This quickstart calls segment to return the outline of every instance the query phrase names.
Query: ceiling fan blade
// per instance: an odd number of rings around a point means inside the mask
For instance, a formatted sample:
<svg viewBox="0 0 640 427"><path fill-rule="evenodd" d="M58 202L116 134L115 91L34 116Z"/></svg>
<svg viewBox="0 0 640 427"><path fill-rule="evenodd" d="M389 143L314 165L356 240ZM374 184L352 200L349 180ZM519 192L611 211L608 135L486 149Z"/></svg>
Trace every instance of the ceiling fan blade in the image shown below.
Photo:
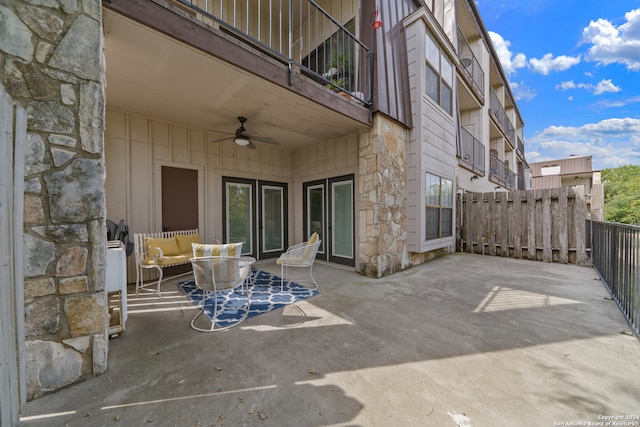
<svg viewBox="0 0 640 427"><path fill-rule="evenodd" d="M224 141L231 140L237 137L235 135L231 135L233 136L230 136L222 138L215 140L211 141L214 142L219 142Z"/></svg>
<svg viewBox="0 0 640 427"><path fill-rule="evenodd" d="M205 131L207 132L219 134L234 135L235 133L233 132L223 131L215 129L206 129Z"/></svg>
<svg viewBox="0 0 640 427"><path fill-rule="evenodd" d="M251 141L249 141L249 144L247 146L248 149L255 149L257 148L255 144Z"/></svg>
<svg viewBox="0 0 640 427"><path fill-rule="evenodd" d="M260 142L276 145L280 144L279 143L279 142L270 138L254 136L250 136L250 138Z"/></svg>

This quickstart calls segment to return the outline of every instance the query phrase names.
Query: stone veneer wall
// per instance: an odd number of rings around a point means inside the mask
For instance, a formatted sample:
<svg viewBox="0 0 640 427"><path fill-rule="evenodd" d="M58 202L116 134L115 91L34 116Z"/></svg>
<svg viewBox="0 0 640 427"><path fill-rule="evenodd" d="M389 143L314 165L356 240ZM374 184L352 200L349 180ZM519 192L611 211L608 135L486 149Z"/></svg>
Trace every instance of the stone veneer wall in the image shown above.
<svg viewBox="0 0 640 427"><path fill-rule="evenodd" d="M409 267L409 258L406 245L407 209L407 167L406 146L409 134L405 127L382 115L376 114L373 119L373 126L370 132L361 135L359 145L359 246L359 271L371 277L382 277Z"/></svg>
<svg viewBox="0 0 640 427"><path fill-rule="evenodd" d="M409 134L408 129L383 115L375 114L371 131L360 135L359 148L359 261L359 271L367 276L379 278L446 255L452 252L452 248L443 248L422 253L408 252L407 245L407 144Z"/></svg>
<svg viewBox="0 0 640 427"><path fill-rule="evenodd" d="M104 270L106 254L103 134L104 124L104 69L101 2L97 0L4 0L0 6L0 79L16 103L25 106L28 116L25 167L24 232L26 368L27 397L31 398L106 371L108 353L107 318Z"/></svg>

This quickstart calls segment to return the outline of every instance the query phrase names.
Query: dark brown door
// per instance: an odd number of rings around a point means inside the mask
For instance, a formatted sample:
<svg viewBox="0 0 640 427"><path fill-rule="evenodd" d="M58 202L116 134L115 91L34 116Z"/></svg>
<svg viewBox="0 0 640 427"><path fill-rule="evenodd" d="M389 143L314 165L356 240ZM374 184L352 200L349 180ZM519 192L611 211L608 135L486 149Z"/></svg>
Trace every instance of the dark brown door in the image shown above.
<svg viewBox="0 0 640 427"><path fill-rule="evenodd" d="M183 230L194 229L198 227L198 171L193 169L187 169L162 166L162 224L163 230Z"/></svg>
<svg viewBox="0 0 640 427"><path fill-rule="evenodd" d="M198 171L193 169L187 169L162 166L162 227L163 231L186 230L198 228ZM183 265L166 268L164 273L168 276L184 273L190 271L190 265Z"/></svg>

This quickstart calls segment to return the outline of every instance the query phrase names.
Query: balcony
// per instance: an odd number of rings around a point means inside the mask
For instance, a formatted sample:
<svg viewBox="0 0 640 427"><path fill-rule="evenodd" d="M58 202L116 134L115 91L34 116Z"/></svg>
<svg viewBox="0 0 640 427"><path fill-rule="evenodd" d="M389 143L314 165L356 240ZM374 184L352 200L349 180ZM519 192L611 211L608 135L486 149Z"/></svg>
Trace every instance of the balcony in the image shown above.
<svg viewBox="0 0 640 427"><path fill-rule="evenodd" d="M504 185L505 183L505 166L504 162L499 159L495 154L491 154L490 159L490 180L499 184Z"/></svg>
<svg viewBox="0 0 640 427"><path fill-rule="evenodd" d="M462 74L467 81L482 104L484 104L484 72L465 37L460 29L458 27L458 54L464 71Z"/></svg>
<svg viewBox="0 0 640 427"><path fill-rule="evenodd" d="M459 158L459 162L462 166L475 172L481 175L485 175L485 146L466 129L462 126L459 127L461 140Z"/></svg>
<svg viewBox="0 0 640 427"><path fill-rule="evenodd" d="M523 142L521 138L518 135L517 140L517 152L523 160L525 157L525 147Z"/></svg>
<svg viewBox="0 0 640 427"><path fill-rule="evenodd" d="M518 174L516 178L517 178L517 187L516 189L520 191L526 190L526 188L524 178L522 175Z"/></svg>
<svg viewBox="0 0 640 427"><path fill-rule="evenodd" d="M515 140L515 129L512 123L508 117L494 89L491 89L490 104L490 117L492 117L497 126L500 130L509 144L513 147Z"/></svg>
<svg viewBox="0 0 640 427"><path fill-rule="evenodd" d="M291 80L296 73L301 73L321 83L337 90L347 92L354 98L368 105L371 98L371 51L354 36L356 24L353 20L343 25L312 0L291 0L273 1L259 0L251 5L245 0L220 1L196 0L172 0L172 2L198 19L236 37L288 66Z"/></svg>
<svg viewBox="0 0 640 427"><path fill-rule="evenodd" d="M371 52L356 38L354 21L341 23L310 0L248 1L231 0L223 4L219 1L151 0L111 0L103 2L104 11L107 107L155 118L223 135L236 129L238 116L248 117L253 133L279 141L282 149L295 149L368 129L371 124L370 107L371 91Z"/></svg>
<svg viewBox="0 0 640 427"><path fill-rule="evenodd" d="M516 190L517 176L514 172L510 170L508 166L494 154L491 154L490 159L490 181L494 182L503 186L510 190Z"/></svg>
<svg viewBox="0 0 640 427"><path fill-rule="evenodd" d="M506 167L505 172L505 181L506 187L510 190L512 190L516 189L516 174L512 171Z"/></svg>

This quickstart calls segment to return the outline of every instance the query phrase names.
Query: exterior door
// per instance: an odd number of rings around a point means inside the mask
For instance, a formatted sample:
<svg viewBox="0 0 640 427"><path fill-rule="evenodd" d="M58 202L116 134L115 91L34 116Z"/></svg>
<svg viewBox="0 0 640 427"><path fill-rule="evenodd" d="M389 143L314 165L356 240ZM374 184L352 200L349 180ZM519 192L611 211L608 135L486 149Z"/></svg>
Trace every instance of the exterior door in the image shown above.
<svg viewBox="0 0 640 427"><path fill-rule="evenodd" d="M198 213L199 209L198 204L198 170L165 166L161 167L162 174L162 231L187 230L198 228ZM170 276L185 273L190 271L192 267L188 264L169 267L165 268L165 275Z"/></svg>
<svg viewBox="0 0 640 427"><path fill-rule="evenodd" d="M286 184L271 182L258 181L259 195L258 201L260 214L258 219L259 241L259 259L273 258L278 257L286 250L287 240L287 193L287 188Z"/></svg>
<svg viewBox="0 0 640 427"><path fill-rule="evenodd" d="M198 170L172 167L166 166L162 166L162 226L163 230L171 231L176 230L188 230L198 228Z"/></svg>
<svg viewBox="0 0 640 427"><path fill-rule="evenodd" d="M325 180L308 182L303 184L304 233L306 238L314 232L318 232L322 241L317 257L331 262L355 267L354 196L354 175L349 175Z"/></svg>
<svg viewBox="0 0 640 427"><path fill-rule="evenodd" d="M327 226L326 215L326 180L303 183L304 197L303 201L304 217L304 238L306 239L316 231L319 235L321 242L317 255L317 259L327 260L327 254L325 249L326 245L325 239Z"/></svg>
<svg viewBox="0 0 640 427"><path fill-rule="evenodd" d="M225 243L243 242L242 254L262 259L278 257L286 248L288 223L287 212L287 184L272 182L227 177L223 177L223 239Z"/></svg>

